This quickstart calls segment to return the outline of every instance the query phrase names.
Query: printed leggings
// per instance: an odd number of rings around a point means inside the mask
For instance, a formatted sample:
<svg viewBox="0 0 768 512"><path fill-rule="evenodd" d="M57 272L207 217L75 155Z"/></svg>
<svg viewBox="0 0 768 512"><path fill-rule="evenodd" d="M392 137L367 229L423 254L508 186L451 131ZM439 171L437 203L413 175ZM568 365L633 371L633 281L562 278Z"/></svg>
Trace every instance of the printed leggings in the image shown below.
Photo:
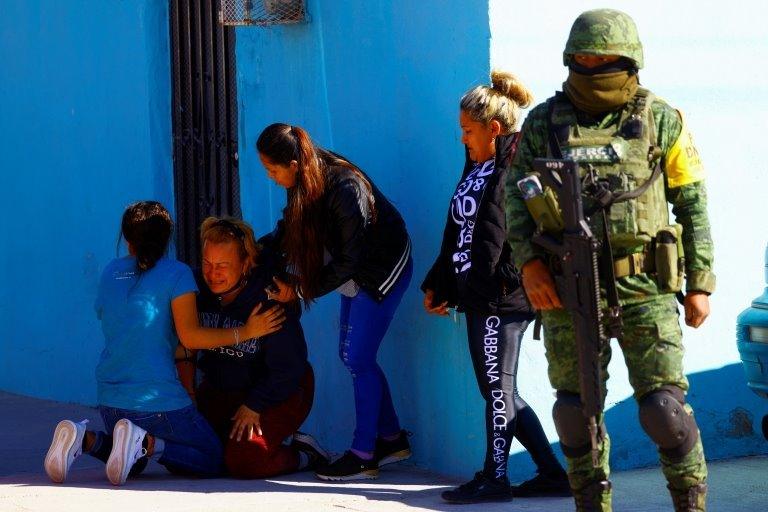
<svg viewBox="0 0 768 512"><path fill-rule="evenodd" d="M509 451L513 438L517 438L530 454L540 473L552 475L563 471L551 448L538 418L533 410L518 394L516 380L521 341L530 320L529 315L513 314L500 316L466 312L469 348L479 388L486 403L485 411L486 433L486 453L483 472L487 477L501 479L506 477Z"/></svg>

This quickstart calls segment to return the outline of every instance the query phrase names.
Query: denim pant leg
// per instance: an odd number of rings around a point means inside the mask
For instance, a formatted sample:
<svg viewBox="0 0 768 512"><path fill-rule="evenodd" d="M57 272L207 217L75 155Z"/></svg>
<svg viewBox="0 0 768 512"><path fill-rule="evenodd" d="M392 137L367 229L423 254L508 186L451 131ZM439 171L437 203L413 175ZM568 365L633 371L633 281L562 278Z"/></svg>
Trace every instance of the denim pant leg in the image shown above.
<svg viewBox="0 0 768 512"><path fill-rule="evenodd" d="M124 410L100 406L106 429L111 430L119 419L126 418L155 437L164 441L165 448L158 462L174 473L208 477L217 476L223 471L223 450L217 435L206 421L193 406L171 411L159 412L145 412Z"/></svg>
<svg viewBox="0 0 768 512"><path fill-rule="evenodd" d="M212 428L193 405L182 409L165 413L167 418L168 424L173 430L172 434L164 438L165 448L159 462L167 467L171 472L190 474L198 476L213 477L220 475L223 471L223 449L218 437Z"/></svg>
<svg viewBox="0 0 768 512"><path fill-rule="evenodd" d="M398 416L395 411L388 382L384 373L380 366L377 366L382 384L382 399L380 403L379 414L379 418L377 428L377 437L390 437L399 433L401 429Z"/></svg>
<svg viewBox="0 0 768 512"><path fill-rule="evenodd" d="M362 290L353 299L342 298L340 345L339 350L340 357L353 376L356 416L356 426L352 446L356 450L370 452L374 450L377 433L389 435L400 431L399 423L395 412L386 378L376 361L377 351L411 279L412 262L407 267L392 290L382 302L376 302L369 294Z"/></svg>
<svg viewBox="0 0 768 512"><path fill-rule="evenodd" d="M389 386L383 370L379 367L378 369L383 387L383 392L381 404L379 412L378 433L378 437L391 436L400 433L401 427L393 403ZM409 260L403 273L391 292L391 300L394 304L387 307L393 307L392 316L394 316L394 311L399 305L412 280L413 270L413 261ZM386 302L390 297L387 297L384 302Z"/></svg>

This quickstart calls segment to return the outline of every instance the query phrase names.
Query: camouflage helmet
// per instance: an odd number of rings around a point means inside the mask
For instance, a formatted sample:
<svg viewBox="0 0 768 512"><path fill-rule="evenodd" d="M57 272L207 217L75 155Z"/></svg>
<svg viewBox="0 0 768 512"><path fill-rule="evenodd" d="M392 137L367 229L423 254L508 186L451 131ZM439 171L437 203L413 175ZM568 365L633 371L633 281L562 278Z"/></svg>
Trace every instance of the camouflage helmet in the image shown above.
<svg viewBox="0 0 768 512"><path fill-rule="evenodd" d="M632 60L640 70L643 66L643 51L635 23L630 16L620 11L611 9L595 9L583 13L577 17L572 26L563 55L564 65L569 65L572 56L578 53L596 55L618 55Z"/></svg>

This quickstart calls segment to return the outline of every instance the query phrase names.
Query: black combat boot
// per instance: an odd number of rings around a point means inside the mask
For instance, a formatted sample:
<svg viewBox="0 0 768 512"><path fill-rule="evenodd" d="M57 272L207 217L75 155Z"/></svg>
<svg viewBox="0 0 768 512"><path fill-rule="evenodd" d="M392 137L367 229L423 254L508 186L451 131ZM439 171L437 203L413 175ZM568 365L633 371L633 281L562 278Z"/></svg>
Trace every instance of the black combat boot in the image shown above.
<svg viewBox="0 0 768 512"><path fill-rule="evenodd" d="M452 490L444 491L441 495L444 500L451 503L464 504L469 504L485 502L508 501L512 500L513 498L508 479L505 477L501 479L489 478L481 471L476 473L474 479Z"/></svg>
<svg viewBox="0 0 768 512"><path fill-rule="evenodd" d="M573 495L575 500L577 512L611 512L611 492L612 486L611 482L606 480L591 483L579 490L574 490Z"/></svg>
<svg viewBox="0 0 768 512"><path fill-rule="evenodd" d="M702 483L693 486L684 491L673 489L668 485L673 501L675 512L704 512L706 508L707 485Z"/></svg>
<svg viewBox="0 0 768 512"><path fill-rule="evenodd" d="M510 487L514 497L526 498L535 497L568 497L572 496L567 475L562 469L558 472L553 474L539 473L534 477L518 485Z"/></svg>

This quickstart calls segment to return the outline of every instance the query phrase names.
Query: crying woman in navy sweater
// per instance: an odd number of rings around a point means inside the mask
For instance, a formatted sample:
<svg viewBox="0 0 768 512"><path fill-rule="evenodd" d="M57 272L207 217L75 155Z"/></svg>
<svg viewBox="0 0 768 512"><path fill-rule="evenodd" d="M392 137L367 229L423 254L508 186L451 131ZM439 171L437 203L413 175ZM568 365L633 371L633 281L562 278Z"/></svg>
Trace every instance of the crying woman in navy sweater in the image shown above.
<svg viewBox="0 0 768 512"><path fill-rule="evenodd" d="M221 438L225 449L225 462L229 475L240 478L263 478L316 467L327 462L327 454L310 435L297 431L310 412L314 395L314 374L307 358L307 348L301 324L299 307L281 306L267 299L266 290L281 273L282 266L279 249L273 248L267 236L257 244L250 225L237 219L208 217L201 225L202 267L195 275L200 292L196 300L201 325L209 327L236 327L245 323L254 308L264 321L279 326L278 330L261 338L243 339L233 345L192 354L181 347L177 354L177 366L181 380L196 400L198 408ZM201 374L200 384L195 387L195 363ZM283 444L290 437L290 444Z"/></svg>

